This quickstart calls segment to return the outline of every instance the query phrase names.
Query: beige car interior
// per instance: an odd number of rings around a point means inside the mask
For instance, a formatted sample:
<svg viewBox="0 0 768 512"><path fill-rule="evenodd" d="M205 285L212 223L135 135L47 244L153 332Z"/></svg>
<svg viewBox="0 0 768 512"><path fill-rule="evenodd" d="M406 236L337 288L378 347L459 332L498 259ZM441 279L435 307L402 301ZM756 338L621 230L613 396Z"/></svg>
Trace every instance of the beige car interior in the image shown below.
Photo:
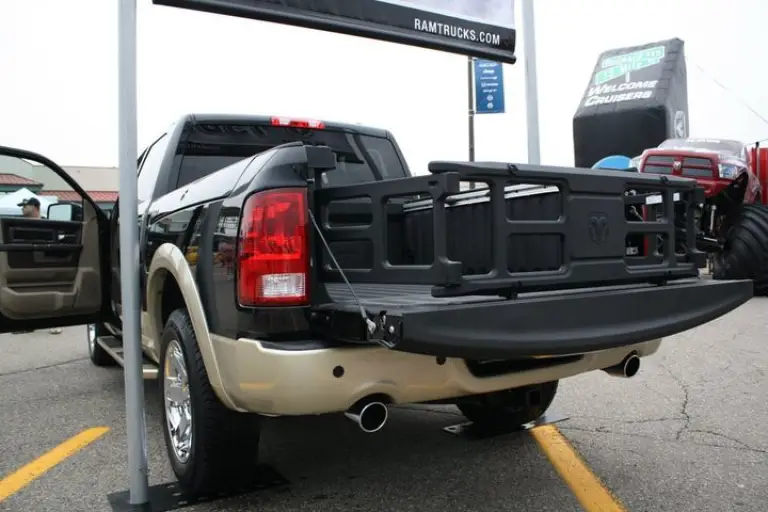
<svg viewBox="0 0 768 512"><path fill-rule="evenodd" d="M65 243L82 245L81 251L46 251L42 250L20 251L0 251L0 316L16 320L42 318L54 316L73 316L92 313L100 309L102 297L98 224L95 208L89 203L83 200L83 222L37 219L9 216L0 218L0 246Z"/></svg>

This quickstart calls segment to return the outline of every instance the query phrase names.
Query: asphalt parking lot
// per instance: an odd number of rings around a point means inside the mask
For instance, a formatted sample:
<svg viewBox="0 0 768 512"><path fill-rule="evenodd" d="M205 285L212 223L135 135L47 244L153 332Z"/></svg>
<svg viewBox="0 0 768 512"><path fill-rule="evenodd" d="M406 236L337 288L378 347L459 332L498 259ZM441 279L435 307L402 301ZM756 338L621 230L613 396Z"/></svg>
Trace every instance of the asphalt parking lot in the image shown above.
<svg viewBox="0 0 768 512"><path fill-rule="evenodd" d="M549 511L608 510L696 512L764 511L768 502L768 418L766 369L768 365L768 299L755 298L734 312L704 326L667 339L658 354L646 360L635 379L617 379L601 372L564 380L552 409L570 419L534 431L475 441L447 434L441 428L462 421L453 408L397 408L383 431L367 436L342 416L270 420L262 435L263 459L289 480L289 485L255 494L185 508L190 512L258 510L263 511ZM122 371L92 367L86 356L85 327L74 327L57 336L44 331L21 335L0 335L0 511L110 511L106 495L128 488ZM165 457L157 411L160 402L153 383L146 384L150 485L174 480ZM560 431L580 455L575 456Z"/></svg>

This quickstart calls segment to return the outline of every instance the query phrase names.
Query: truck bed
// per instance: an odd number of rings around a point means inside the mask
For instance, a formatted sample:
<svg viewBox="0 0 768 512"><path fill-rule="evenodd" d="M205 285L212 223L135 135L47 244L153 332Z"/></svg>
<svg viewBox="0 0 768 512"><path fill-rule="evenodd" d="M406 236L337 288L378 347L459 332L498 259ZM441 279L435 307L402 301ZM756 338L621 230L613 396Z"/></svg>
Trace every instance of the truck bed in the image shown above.
<svg viewBox="0 0 768 512"><path fill-rule="evenodd" d="M753 296L750 281L710 281L698 277L705 256L696 250L693 208L702 195L693 180L618 172L489 163L440 163L431 163L429 176L312 190L312 209L315 220L316 280L313 284L314 311L324 316L329 336L344 339L355 337L406 352L479 360L571 355L616 348L678 333L719 317ZM639 236L648 239L647 255L628 254L628 241ZM468 193L460 191L459 182L482 181L488 188ZM627 216L628 208L640 208L646 217Z"/></svg>

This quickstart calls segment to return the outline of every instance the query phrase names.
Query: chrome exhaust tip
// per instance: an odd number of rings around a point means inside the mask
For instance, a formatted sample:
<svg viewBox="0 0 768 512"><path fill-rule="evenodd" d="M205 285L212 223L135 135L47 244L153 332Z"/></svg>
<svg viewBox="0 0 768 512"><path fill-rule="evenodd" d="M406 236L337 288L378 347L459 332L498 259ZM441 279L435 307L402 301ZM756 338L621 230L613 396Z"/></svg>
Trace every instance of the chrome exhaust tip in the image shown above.
<svg viewBox="0 0 768 512"><path fill-rule="evenodd" d="M622 362L617 365L602 369L610 375L625 378L630 378L635 376L639 371L641 363L640 358L637 354L633 352L626 357Z"/></svg>
<svg viewBox="0 0 768 512"><path fill-rule="evenodd" d="M345 412L345 416L355 422L365 433L373 433L379 431L384 425L388 418L388 409L386 405L381 402L375 401L368 402L366 401L360 401Z"/></svg>

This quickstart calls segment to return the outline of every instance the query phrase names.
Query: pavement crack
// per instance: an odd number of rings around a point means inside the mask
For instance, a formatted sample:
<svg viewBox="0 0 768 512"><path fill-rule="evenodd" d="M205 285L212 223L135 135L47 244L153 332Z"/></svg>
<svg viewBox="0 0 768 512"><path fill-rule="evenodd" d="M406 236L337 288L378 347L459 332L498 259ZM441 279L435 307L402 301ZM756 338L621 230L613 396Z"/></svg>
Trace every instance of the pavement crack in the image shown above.
<svg viewBox="0 0 768 512"><path fill-rule="evenodd" d="M58 367L88 359L88 357L86 356L55 363L36 367L28 368L6 372L4 373L0 373L0 377L4 377L17 375L31 372L41 370L53 368Z"/></svg>
<svg viewBox="0 0 768 512"><path fill-rule="evenodd" d="M674 438L679 441L682 437L689 429L691 421L691 417L688 411L689 401L689 390L688 385L673 372L670 368L663 364L659 364L660 367L666 371L675 382L681 390L683 394L683 399L679 413L682 417L681 418L684 422L680 429L676 433Z"/></svg>
<svg viewBox="0 0 768 512"><path fill-rule="evenodd" d="M651 423L671 421L677 421L684 420L684 418L677 416L672 416L668 417L634 420L622 420L621 423L626 424L638 424Z"/></svg>
<svg viewBox="0 0 768 512"><path fill-rule="evenodd" d="M740 448L746 450L758 453L764 453L768 454L768 450L765 449L755 448L744 442L738 439L715 431L702 429L693 429L688 431L688 433L697 433L709 435L721 438L732 442L738 444Z"/></svg>
<svg viewBox="0 0 768 512"><path fill-rule="evenodd" d="M674 441L697 446L718 448L750 452L763 454L767 454L768 450L751 447L745 443L736 439L715 432L698 430L689 430L688 433L701 433L710 434L736 443L740 446L730 446L721 444L696 441L689 439L674 439ZM657 436L643 434L613 431L604 427L593 429L563 425L558 428L562 431L576 431L594 434L607 434L646 439L657 441L665 441Z"/></svg>
<svg viewBox="0 0 768 512"><path fill-rule="evenodd" d="M622 424L636 424L657 423L671 421L681 421L685 419L684 417L674 415L660 418L649 418L630 420L623 420L616 418L598 416L580 415L569 415L570 418L574 418L605 421Z"/></svg>

